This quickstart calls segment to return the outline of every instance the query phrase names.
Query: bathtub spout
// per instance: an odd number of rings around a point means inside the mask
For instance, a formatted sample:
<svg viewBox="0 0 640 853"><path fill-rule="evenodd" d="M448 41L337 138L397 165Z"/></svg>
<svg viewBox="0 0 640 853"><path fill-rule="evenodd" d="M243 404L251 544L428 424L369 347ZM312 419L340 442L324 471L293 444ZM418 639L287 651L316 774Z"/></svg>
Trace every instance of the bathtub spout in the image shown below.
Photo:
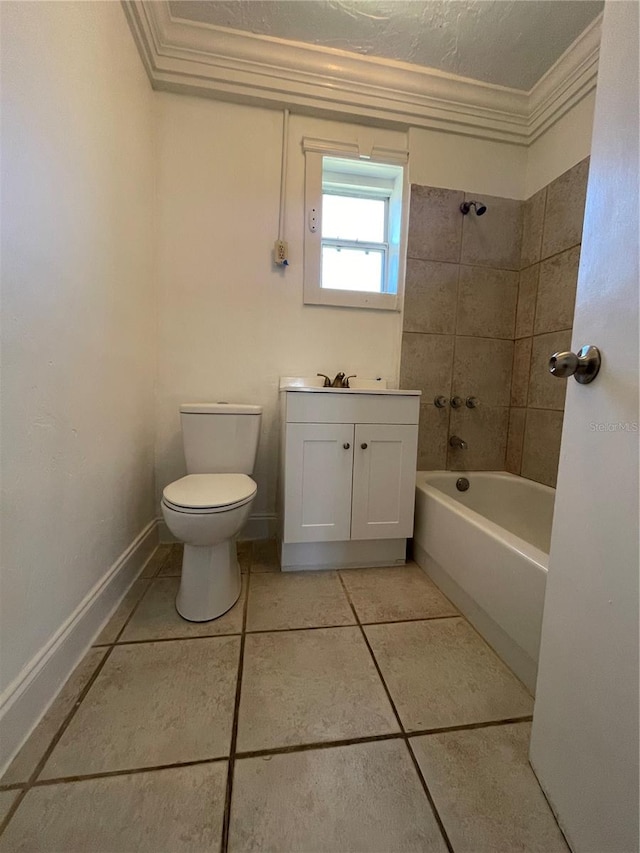
<svg viewBox="0 0 640 853"><path fill-rule="evenodd" d="M457 448L465 451L468 447L467 442L455 435L450 437L449 441L449 445L453 448Z"/></svg>

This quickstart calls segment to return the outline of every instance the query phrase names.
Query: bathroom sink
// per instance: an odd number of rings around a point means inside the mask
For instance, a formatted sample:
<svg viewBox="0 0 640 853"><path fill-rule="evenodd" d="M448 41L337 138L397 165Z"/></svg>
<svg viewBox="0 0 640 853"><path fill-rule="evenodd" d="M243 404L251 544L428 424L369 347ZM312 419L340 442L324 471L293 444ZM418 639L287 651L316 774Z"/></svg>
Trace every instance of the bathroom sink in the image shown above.
<svg viewBox="0 0 640 853"><path fill-rule="evenodd" d="M351 379L349 388L333 387L324 387L324 381L322 377L280 377L279 391L317 393L399 395L417 396L421 394L419 390L390 389L386 388L386 380L378 379L359 379L355 377Z"/></svg>

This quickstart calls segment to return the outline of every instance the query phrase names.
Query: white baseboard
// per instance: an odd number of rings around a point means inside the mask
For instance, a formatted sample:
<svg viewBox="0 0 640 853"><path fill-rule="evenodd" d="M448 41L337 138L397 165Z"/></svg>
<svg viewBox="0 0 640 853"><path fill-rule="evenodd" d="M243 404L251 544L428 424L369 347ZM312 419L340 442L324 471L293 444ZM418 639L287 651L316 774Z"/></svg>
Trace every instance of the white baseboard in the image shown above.
<svg viewBox="0 0 640 853"><path fill-rule="evenodd" d="M239 534L238 539L243 541L252 540L256 540L271 539L275 538L277 530L277 517L275 514L263 513L257 513L250 516L246 524ZM169 530L163 518L157 518L160 543L173 543L178 541Z"/></svg>
<svg viewBox="0 0 640 853"><path fill-rule="evenodd" d="M46 712L65 682L152 555L158 545L158 526L155 518L142 531L85 597L43 648L32 658L0 697L0 776Z"/></svg>

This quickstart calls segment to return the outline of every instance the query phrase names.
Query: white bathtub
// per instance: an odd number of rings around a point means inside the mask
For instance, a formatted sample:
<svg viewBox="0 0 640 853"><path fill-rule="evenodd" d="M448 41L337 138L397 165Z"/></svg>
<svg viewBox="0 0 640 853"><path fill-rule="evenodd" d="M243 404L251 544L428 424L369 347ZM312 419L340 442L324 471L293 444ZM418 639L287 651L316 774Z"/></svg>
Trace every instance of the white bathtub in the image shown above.
<svg viewBox="0 0 640 853"><path fill-rule="evenodd" d="M548 487L505 472L418 472L417 477L414 546L414 559L467 617L489 643L533 693L535 687L555 490ZM469 480L470 488L465 492L457 491L456 482L461 475Z"/></svg>

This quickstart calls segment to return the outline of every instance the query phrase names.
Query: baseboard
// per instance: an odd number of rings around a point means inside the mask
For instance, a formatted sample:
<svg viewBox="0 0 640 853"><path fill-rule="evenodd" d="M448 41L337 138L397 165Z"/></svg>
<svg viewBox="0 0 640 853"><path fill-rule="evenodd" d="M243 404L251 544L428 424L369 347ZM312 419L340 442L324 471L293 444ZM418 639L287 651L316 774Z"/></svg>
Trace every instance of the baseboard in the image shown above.
<svg viewBox="0 0 640 853"><path fill-rule="evenodd" d="M67 679L156 549L158 542L158 526L155 518L141 532L92 589L48 642L28 663L0 697L0 776L46 712Z"/></svg>
<svg viewBox="0 0 640 853"><path fill-rule="evenodd" d="M239 534L238 539L242 541L255 540L271 539L275 538L277 530L277 515L268 513L257 513L250 516L247 522ZM163 518L157 518L160 543L173 543L178 541L169 530Z"/></svg>
<svg viewBox="0 0 640 853"><path fill-rule="evenodd" d="M381 566L404 565L406 561L406 538L383 540L354 540L330 542L296 543L282 543L280 547L280 564L282 572L291 571L316 570L342 568L360 568Z"/></svg>

